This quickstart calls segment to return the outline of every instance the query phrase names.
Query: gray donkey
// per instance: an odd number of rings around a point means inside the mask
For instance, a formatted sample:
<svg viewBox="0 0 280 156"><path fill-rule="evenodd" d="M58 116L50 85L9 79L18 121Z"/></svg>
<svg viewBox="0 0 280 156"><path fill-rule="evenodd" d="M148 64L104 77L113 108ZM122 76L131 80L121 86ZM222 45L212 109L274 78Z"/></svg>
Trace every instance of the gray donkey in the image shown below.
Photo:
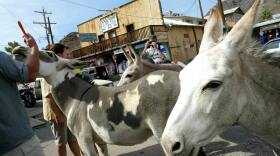
<svg viewBox="0 0 280 156"><path fill-rule="evenodd" d="M76 137L81 148L84 153L89 156L94 155L95 151L93 147L96 142L99 152L104 155L108 155L107 144L126 145L132 145L144 142L148 138L153 135L159 142L168 117L177 99L179 93L178 72L168 71L157 71L149 74L139 80L127 85L118 87L105 87L92 85L75 76L73 71L74 65L78 63L73 60L68 60L60 57L51 52L40 52L39 56L40 60L39 75L45 78L48 83L52 86L52 92L56 102L67 118L67 124L69 128ZM28 59L30 50L29 48L22 47L18 47L14 52L15 59L20 58L24 61Z"/></svg>

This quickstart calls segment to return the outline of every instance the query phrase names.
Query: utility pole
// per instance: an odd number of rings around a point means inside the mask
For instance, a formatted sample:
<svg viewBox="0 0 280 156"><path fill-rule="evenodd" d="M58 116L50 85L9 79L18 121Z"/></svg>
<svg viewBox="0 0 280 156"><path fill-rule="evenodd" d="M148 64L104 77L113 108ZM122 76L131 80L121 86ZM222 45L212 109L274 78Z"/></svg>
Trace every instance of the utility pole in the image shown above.
<svg viewBox="0 0 280 156"><path fill-rule="evenodd" d="M49 32L52 44L54 44L54 41L52 32L51 25L49 17L47 17L48 21L48 24Z"/></svg>
<svg viewBox="0 0 280 156"><path fill-rule="evenodd" d="M227 24L226 23L224 13L223 6L221 0L218 0L218 8L220 13L222 17L223 25Z"/></svg>
<svg viewBox="0 0 280 156"><path fill-rule="evenodd" d="M38 24L42 25L43 23L46 33L46 37L48 42L48 46L50 46L51 42L50 41L50 36L51 38L52 44L54 43L53 40L53 36L51 30L51 24L57 24L55 23L50 23L49 18L48 16L48 20L47 22L46 15L51 14L53 13L47 12L45 11L43 7L43 11L34 11L35 13L39 13L43 15L44 19L44 22L33 22L33 24Z"/></svg>
<svg viewBox="0 0 280 156"><path fill-rule="evenodd" d="M198 0L199 4L200 11L201 15L201 17L203 20L204 23L204 16L202 7L201 2L201 0Z"/></svg>

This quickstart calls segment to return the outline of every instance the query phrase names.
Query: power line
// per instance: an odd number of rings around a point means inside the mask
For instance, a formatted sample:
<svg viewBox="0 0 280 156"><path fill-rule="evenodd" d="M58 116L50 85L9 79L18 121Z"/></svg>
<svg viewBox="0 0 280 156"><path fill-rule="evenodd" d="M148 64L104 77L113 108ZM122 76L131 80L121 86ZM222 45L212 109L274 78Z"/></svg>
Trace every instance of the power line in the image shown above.
<svg viewBox="0 0 280 156"><path fill-rule="evenodd" d="M193 2L189 8L187 9L185 9L187 10L182 13L185 14L191 10L195 5L196 4L196 0L193 0Z"/></svg>
<svg viewBox="0 0 280 156"><path fill-rule="evenodd" d="M139 18L150 19L162 19L159 17L154 17L142 16L128 15L128 14L116 13L119 15L127 16ZM112 13L114 13L113 11Z"/></svg>
<svg viewBox="0 0 280 156"><path fill-rule="evenodd" d="M217 4L217 2L212 0L210 0L208 1L214 4Z"/></svg>
<svg viewBox="0 0 280 156"><path fill-rule="evenodd" d="M107 11L111 11L109 10L100 9L93 7L83 4L79 3L68 0L59 0L62 1L75 5L83 7L90 9L97 10L98 11L102 11L106 12Z"/></svg>
<svg viewBox="0 0 280 156"><path fill-rule="evenodd" d="M46 34L47 42L48 40L48 45L52 44L50 43L54 44L53 36L51 28L51 24L57 24L55 23L51 23L48 16L47 18L46 15L51 14L53 13L47 12L43 9L43 11L33 11L36 13L42 14L44 19L44 22L33 22L33 24L39 24L39 25L43 24L46 26L44 26ZM51 43L50 41L51 39Z"/></svg>
<svg viewBox="0 0 280 156"><path fill-rule="evenodd" d="M8 13L17 20L20 20L19 16L18 16L15 14L9 9L0 3L0 6L6 10L7 12ZM37 34L37 39L40 43L40 39L39 41L38 36L40 36L40 34L28 24L23 21L20 21L29 28L36 34Z"/></svg>
<svg viewBox="0 0 280 156"><path fill-rule="evenodd" d="M201 17L204 21L204 16L202 7L201 2L202 1L198 0L199 4L200 11L201 15Z"/></svg>
<svg viewBox="0 0 280 156"><path fill-rule="evenodd" d="M90 9L92 9L98 11L109 12L113 13L113 11L111 10L103 9L99 9L94 7L88 6L84 4L75 2L68 0L59 0L61 1L73 4L74 5L80 6L83 7ZM128 15L130 14L116 13L119 15L133 17L139 18L152 19L162 19L160 18L154 17L142 16Z"/></svg>

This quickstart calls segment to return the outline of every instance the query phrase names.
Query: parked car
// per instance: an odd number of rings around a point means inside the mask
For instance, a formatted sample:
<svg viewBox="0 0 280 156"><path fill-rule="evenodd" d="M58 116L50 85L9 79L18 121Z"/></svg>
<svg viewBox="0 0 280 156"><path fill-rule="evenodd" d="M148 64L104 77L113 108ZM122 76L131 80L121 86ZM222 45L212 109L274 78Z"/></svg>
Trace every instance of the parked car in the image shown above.
<svg viewBox="0 0 280 156"><path fill-rule="evenodd" d="M20 90L19 91L21 98L23 101L25 105L25 107L34 107L36 104L36 99L33 93L34 92L34 88L30 87L29 84L22 84L22 86Z"/></svg>
<svg viewBox="0 0 280 156"><path fill-rule="evenodd" d="M109 75L105 66L91 66L93 67L84 68L83 71L87 73L91 76L92 79L96 78L97 79L108 79L109 77Z"/></svg>
<svg viewBox="0 0 280 156"><path fill-rule="evenodd" d="M42 99L42 98L41 83L43 79L44 78L36 78L35 82L33 83L35 83L34 86L34 93L36 100L38 100Z"/></svg>
<svg viewBox="0 0 280 156"><path fill-rule="evenodd" d="M280 38L275 38L277 39L274 39L266 43L264 46L265 53L270 53L279 52L280 54Z"/></svg>
<svg viewBox="0 0 280 156"><path fill-rule="evenodd" d="M107 80L98 79L94 79L91 83L98 86L106 86L110 87L113 86L113 81Z"/></svg>

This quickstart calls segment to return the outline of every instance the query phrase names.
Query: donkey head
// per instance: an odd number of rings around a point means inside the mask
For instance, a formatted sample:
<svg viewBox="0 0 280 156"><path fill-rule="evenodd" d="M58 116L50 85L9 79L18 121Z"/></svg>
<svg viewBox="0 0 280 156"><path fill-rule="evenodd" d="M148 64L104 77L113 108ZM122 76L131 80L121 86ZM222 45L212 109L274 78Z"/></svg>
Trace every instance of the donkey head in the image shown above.
<svg viewBox="0 0 280 156"><path fill-rule="evenodd" d="M256 0L255 4L252 7L223 39L223 25L221 17L216 10L212 11L210 16L206 24L200 52L180 73L181 90L176 104L170 115L162 137L162 144L167 155L181 154L186 155L190 154L194 146L198 146L203 145L211 140L216 135L226 128L232 125L239 117L246 103L246 99L244 85L244 80L241 61L241 52L245 50L246 46L250 40L252 31L252 27L255 19L260 0Z"/></svg>
<svg viewBox="0 0 280 156"><path fill-rule="evenodd" d="M122 50L123 52L126 58L127 58L128 66L127 68L122 75L122 76L117 86L119 86L127 84L135 80L136 80L142 76L143 65L142 65L141 61L141 57L137 54L136 53L133 48L129 45L128 48L129 52L128 55L122 47ZM135 58L133 58L131 53L133 53L133 54Z"/></svg>
<svg viewBox="0 0 280 156"><path fill-rule="evenodd" d="M70 60L62 58L58 56L54 53L50 51L39 51L39 63L40 61L38 77L39 76L43 77L51 84L53 84L49 82L56 82L57 80L61 82L64 80L66 74L74 74L72 70L73 68L74 70L75 66L80 66L81 64L79 61L75 60ZM15 48L12 51L14 59L18 60L19 61L27 62L31 55L31 49L27 47L19 46Z"/></svg>

